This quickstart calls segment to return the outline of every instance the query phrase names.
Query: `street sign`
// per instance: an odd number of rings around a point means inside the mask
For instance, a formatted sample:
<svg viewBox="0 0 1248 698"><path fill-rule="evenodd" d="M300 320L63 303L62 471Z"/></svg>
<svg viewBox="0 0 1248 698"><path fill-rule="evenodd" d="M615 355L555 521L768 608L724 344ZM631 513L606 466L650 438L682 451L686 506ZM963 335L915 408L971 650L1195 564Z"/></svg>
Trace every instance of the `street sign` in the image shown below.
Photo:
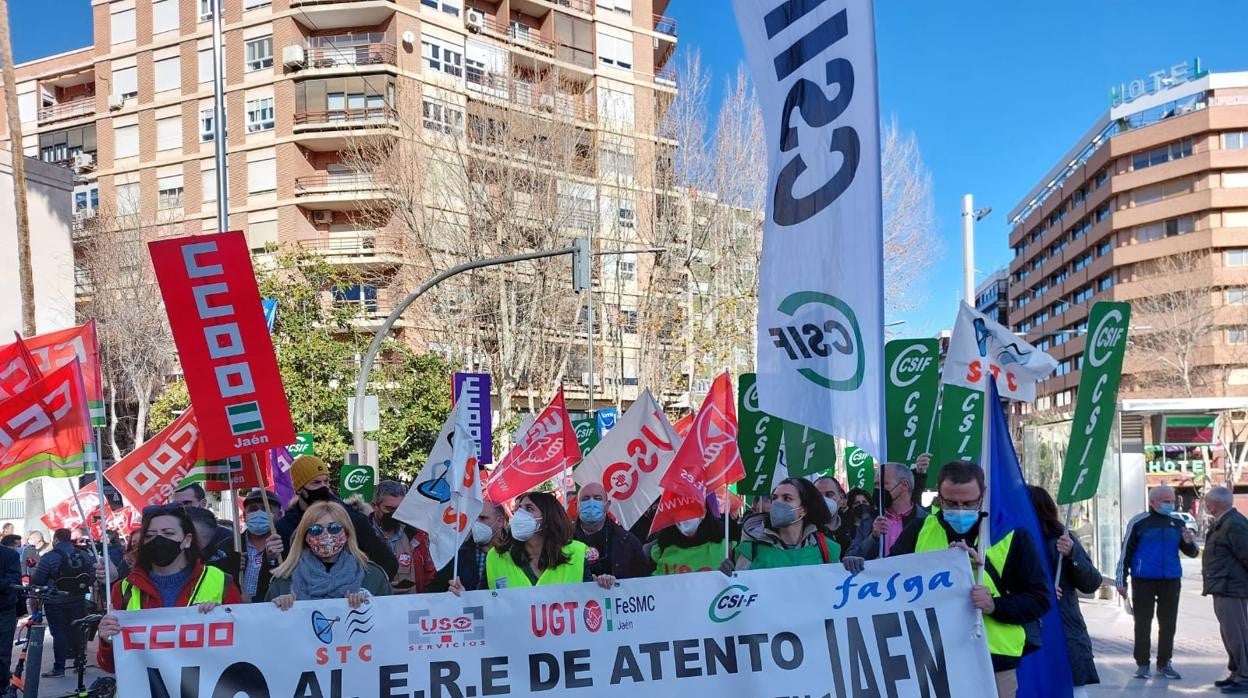
<svg viewBox="0 0 1248 698"><path fill-rule="evenodd" d="M374 395L365 395L364 403L363 424L363 432L371 432L379 430L380 426L378 396ZM355 402L354 396L347 399L347 429L351 430L354 424Z"/></svg>

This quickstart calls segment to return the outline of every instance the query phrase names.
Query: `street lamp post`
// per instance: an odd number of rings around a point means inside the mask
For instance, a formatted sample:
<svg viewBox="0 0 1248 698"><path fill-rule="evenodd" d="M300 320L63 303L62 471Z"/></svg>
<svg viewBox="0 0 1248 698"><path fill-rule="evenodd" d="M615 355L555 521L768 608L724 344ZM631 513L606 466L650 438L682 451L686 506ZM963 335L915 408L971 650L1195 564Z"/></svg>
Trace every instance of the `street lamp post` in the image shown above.
<svg viewBox="0 0 1248 698"><path fill-rule="evenodd" d="M964 194L962 201L962 230L963 264L963 285L964 301L970 306L974 307L974 223L986 217L991 211L991 206L978 209L974 209L973 198L972 194Z"/></svg>

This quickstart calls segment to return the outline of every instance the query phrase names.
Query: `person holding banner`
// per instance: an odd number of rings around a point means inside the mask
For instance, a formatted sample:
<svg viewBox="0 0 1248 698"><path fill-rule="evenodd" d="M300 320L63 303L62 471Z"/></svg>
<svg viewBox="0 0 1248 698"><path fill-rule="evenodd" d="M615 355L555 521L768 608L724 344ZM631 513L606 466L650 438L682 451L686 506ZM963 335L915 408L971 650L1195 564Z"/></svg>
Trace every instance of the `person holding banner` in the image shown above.
<svg viewBox="0 0 1248 698"><path fill-rule="evenodd" d="M246 496L243 502L245 522L244 551L241 563L242 592L249 602L264 600L272 577L272 570L280 564L284 550L281 537L273 531L270 511L280 512L280 502L276 494L267 490L255 489Z"/></svg>
<svg viewBox="0 0 1248 698"><path fill-rule="evenodd" d="M769 513L763 514L750 514L742 523L742 540L737 547L733 568L737 570L764 569L824 564L840 560L842 552L838 544L824 532L831 521L831 515L823 497L811 482L805 479L789 477L783 480L773 489Z"/></svg>
<svg viewBox="0 0 1248 698"><path fill-rule="evenodd" d="M382 568L368 559L358 545L356 528L346 508L337 502L321 501L309 506L292 538L291 554L272 573L272 579L266 598L284 611L290 609L296 600L316 600L346 598L351 609L358 608L370 596L386 596L392 593L389 577Z"/></svg>
<svg viewBox="0 0 1248 698"><path fill-rule="evenodd" d="M724 561L724 528L721 517L712 516L708 514L702 518L680 521L659 531L654 541L646 546L649 550L649 556L654 564L654 576L716 570ZM708 501L707 511L712 510Z"/></svg>
<svg viewBox="0 0 1248 698"><path fill-rule="evenodd" d="M653 569L649 559L644 553L640 541L630 532L609 518L611 503L602 485L595 481L584 485L577 494L578 507L574 538L588 546L588 568L593 575L609 574L619 579L625 579L649 576Z"/></svg>
<svg viewBox="0 0 1248 698"><path fill-rule="evenodd" d="M573 538L573 526L556 497L550 493L534 491L519 496L510 524L510 535L504 538L504 544L489 551L486 562L487 588L491 590L595 581L603 589L611 589L617 581L612 574L592 575L587 561L589 547ZM450 590L457 595L465 591L462 581L457 578L451 581Z"/></svg>
<svg viewBox="0 0 1248 698"><path fill-rule="evenodd" d="M508 516L505 508L500 504L485 502L480 513L471 528L471 534L458 551L458 559L450 562L439 572L430 590L434 592L448 591L457 569L461 586L466 590L486 590L486 565L489 552L503 541L504 530L508 523Z"/></svg>
<svg viewBox="0 0 1248 698"><path fill-rule="evenodd" d="M219 605L243 603L237 586L229 576L218 569L204 565L200 559L198 542L193 523L182 505L160 505L144 508L139 531L140 544L135 566L126 577L113 583L111 591L112 609L129 611L156 608L197 606L201 613L209 613ZM100 641L97 652L97 663L103 671L114 672L113 638L121 631L120 620L114 612L101 618L98 630Z"/></svg>

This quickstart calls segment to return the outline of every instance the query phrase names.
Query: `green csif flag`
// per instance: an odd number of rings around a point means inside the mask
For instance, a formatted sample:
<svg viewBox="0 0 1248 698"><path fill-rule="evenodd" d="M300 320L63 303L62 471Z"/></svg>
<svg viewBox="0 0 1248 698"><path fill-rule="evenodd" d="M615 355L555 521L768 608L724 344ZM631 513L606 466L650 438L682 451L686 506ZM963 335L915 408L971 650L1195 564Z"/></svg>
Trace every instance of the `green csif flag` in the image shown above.
<svg viewBox="0 0 1248 698"><path fill-rule="evenodd" d="M847 476L846 484L848 488L860 488L869 492L875 488L875 471L873 458L866 452L855 446L846 446L845 456Z"/></svg>
<svg viewBox="0 0 1248 698"><path fill-rule="evenodd" d="M1058 504L1068 504L1095 496L1112 427L1126 346L1131 309L1126 302L1096 302L1090 311L1079 385L1070 438L1057 499Z"/></svg>
<svg viewBox="0 0 1248 698"><path fill-rule="evenodd" d="M887 369L885 388L885 397L887 436L887 457L889 461L912 464L918 456L930 449L934 426L940 377L939 356L939 340L934 339L905 339L890 341L885 346L885 365Z"/></svg>
<svg viewBox="0 0 1248 698"><path fill-rule="evenodd" d="M585 457L596 446L600 439L596 418L593 414L585 413L570 413L570 421L575 433L582 456Z"/></svg>
<svg viewBox="0 0 1248 698"><path fill-rule="evenodd" d="M981 458L983 426L983 392L957 385L945 384L941 398L937 447L936 454L940 463L956 460L967 460L978 462Z"/></svg>
<svg viewBox="0 0 1248 698"><path fill-rule="evenodd" d="M789 422L761 411L758 404L756 374L748 373L740 376L738 383L738 446L746 475L738 484L738 493L749 495L765 495L770 493L778 462L783 462L788 475L797 477L834 469L836 457L836 445L833 437L800 424Z"/></svg>
<svg viewBox="0 0 1248 698"><path fill-rule="evenodd" d="M827 471L835 472L836 452L836 445L834 437L803 425L781 420L783 439L783 457L789 477L803 477Z"/></svg>

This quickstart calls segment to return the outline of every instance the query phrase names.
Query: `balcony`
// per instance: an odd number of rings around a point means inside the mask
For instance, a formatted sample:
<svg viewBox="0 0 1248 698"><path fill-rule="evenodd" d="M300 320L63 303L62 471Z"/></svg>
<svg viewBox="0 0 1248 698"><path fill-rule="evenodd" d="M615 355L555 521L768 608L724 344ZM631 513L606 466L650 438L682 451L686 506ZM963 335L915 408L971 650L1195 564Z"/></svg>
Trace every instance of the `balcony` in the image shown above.
<svg viewBox="0 0 1248 698"><path fill-rule="evenodd" d="M295 195L301 206L319 210L350 211L358 208L357 201L369 199L374 200L384 198L383 187L368 173L344 172L325 172L295 178Z"/></svg>
<svg viewBox="0 0 1248 698"><path fill-rule="evenodd" d="M341 150L351 137L392 135L397 131L399 124L397 109L388 105L365 107L299 111L294 114L294 129L296 142L310 150L321 152Z"/></svg>
<svg viewBox="0 0 1248 698"><path fill-rule="evenodd" d="M45 107L39 109L37 117L39 124L45 124L92 115L96 114L95 97L91 96L76 99Z"/></svg>
<svg viewBox="0 0 1248 698"><path fill-rule="evenodd" d="M675 38L677 35L677 23L675 19L661 14L654 14L653 18L654 32Z"/></svg>
<svg viewBox="0 0 1248 698"><path fill-rule="evenodd" d="M396 0L290 0L290 8L295 11L292 18L308 27L319 30L367 26L375 26L381 24L396 11Z"/></svg>
<svg viewBox="0 0 1248 698"><path fill-rule="evenodd" d="M488 95L516 105L543 112L562 116L585 122L594 122L596 118L596 106L591 99L592 93L574 94L558 90L548 81L534 82L496 73L487 72L470 66L465 69L467 88L475 93Z"/></svg>
<svg viewBox="0 0 1248 698"><path fill-rule="evenodd" d="M544 58L554 57L556 46L555 42L541 36L539 30L531 28L526 25L516 22L505 25L486 16L484 23L486 33L509 41L517 47L530 53L536 54Z"/></svg>
<svg viewBox="0 0 1248 698"><path fill-rule="evenodd" d="M307 69L326 69L338 67L355 68L362 66L386 65L391 66L397 65L397 50L393 37L383 33L350 33L341 35L309 38L306 48Z"/></svg>
<svg viewBox="0 0 1248 698"><path fill-rule="evenodd" d="M353 233L342 234L332 233L325 237L298 240L297 245L301 250L322 257L328 264L344 266L348 265L375 268L395 268L403 263L400 236L382 235L362 231ZM335 305L358 302L345 299L335 299Z"/></svg>

